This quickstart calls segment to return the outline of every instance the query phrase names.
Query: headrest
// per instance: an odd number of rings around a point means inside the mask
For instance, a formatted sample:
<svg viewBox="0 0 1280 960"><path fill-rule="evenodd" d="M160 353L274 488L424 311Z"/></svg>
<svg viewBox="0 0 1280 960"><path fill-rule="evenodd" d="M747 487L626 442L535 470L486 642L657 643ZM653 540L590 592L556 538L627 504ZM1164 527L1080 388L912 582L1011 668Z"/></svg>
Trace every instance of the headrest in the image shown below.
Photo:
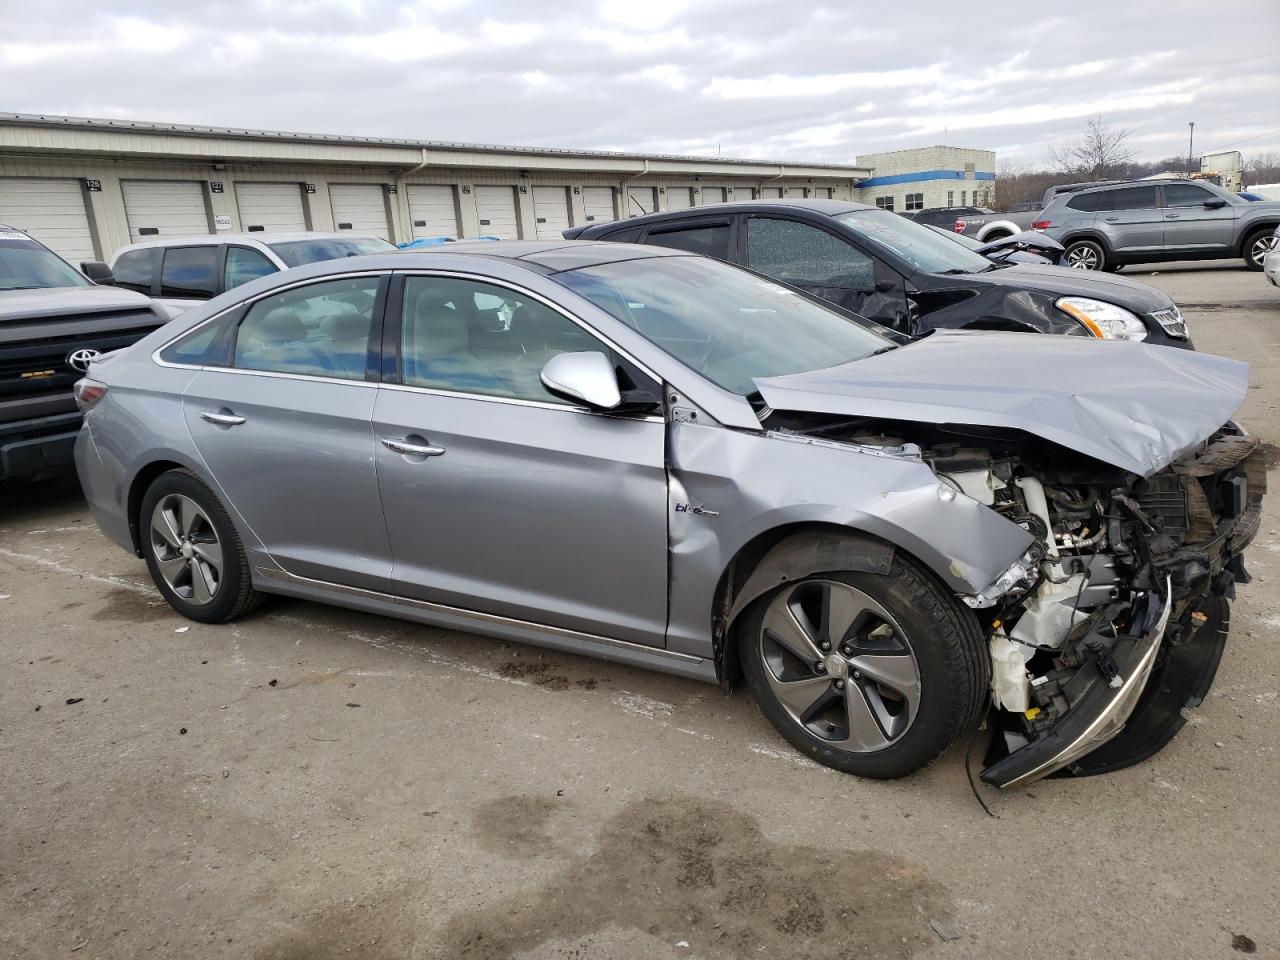
<svg viewBox="0 0 1280 960"><path fill-rule="evenodd" d="M258 338L265 342L286 342L304 340L307 336L307 329L296 312L292 308L280 307L269 312L263 319L259 327Z"/></svg>
<svg viewBox="0 0 1280 960"><path fill-rule="evenodd" d="M452 297L428 288L420 294L415 309L412 344L417 355L423 357L451 355L466 351L470 342L466 322L451 305Z"/></svg>
<svg viewBox="0 0 1280 960"><path fill-rule="evenodd" d="M334 340L350 340L365 339L369 336L370 322L368 317L352 306L346 311L338 313L326 318L324 322L324 329L327 335Z"/></svg>

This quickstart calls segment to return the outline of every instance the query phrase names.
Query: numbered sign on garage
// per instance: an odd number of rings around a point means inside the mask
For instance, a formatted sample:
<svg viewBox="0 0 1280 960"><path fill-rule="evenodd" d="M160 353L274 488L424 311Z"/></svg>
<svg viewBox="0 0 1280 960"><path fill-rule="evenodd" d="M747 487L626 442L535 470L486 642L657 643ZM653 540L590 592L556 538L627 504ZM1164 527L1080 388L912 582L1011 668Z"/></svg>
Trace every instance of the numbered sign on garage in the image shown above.
<svg viewBox="0 0 1280 960"><path fill-rule="evenodd" d="M302 231L307 229L302 197L301 183L235 183L235 191L240 221L243 229L250 232Z"/></svg>
<svg viewBox="0 0 1280 960"><path fill-rule="evenodd" d="M655 212L657 208L657 192L655 187L627 187L627 203L625 213L627 217L639 216Z"/></svg>
<svg viewBox="0 0 1280 960"><path fill-rule="evenodd" d="M560 239L565 231L570 227L569 192L567 187L543 186L532 187L535 213L536 235L538 239Z"/></svg>
<svg viewBox="0 0 1280 960"><path fill-rule="evenodd" d="M476 186L474 192L480 235L497 237L501 239L518 239L519 235L517 218L515 188L507 186Z"/></svg>
<svg viewBox="0 0 1280 960"><path fill-rule="evenodd" d="M443 236L457 239L460 235L457 206L453 187L445 185L429 185L415 184L407 187L407 195L415 239L420 238Z"/></svg>
<svg viewBox="0 0 1280 960"><path fill-rule="evenodd" d="M351 231L355 233L390 240L391 234L385 188L379 184L349 184L329 183L329 191L335 228L340 231Z"/></svg>
<svg viewBox="0 0 1280 960"><path fill-rule="evenodd" d="M612 221L617 218L614 207L614 190L610 187L582 187L582 194L586 223L598 223Z"/></svg>
<svg viewBox="0 0 1280 960"><path fill-rule="evenodd" d="M74 264L96 258L81 182L73 179L0 178L0 224L23 230Z"/></svg>
<svg viewBox="0 0 1280 960"><path fill-rule="evenodd" d="M131 240L135 242L158 237L163 238L202 235L212 232L205 201L203 184L197 181L122 181L121 186Z"/></svg>

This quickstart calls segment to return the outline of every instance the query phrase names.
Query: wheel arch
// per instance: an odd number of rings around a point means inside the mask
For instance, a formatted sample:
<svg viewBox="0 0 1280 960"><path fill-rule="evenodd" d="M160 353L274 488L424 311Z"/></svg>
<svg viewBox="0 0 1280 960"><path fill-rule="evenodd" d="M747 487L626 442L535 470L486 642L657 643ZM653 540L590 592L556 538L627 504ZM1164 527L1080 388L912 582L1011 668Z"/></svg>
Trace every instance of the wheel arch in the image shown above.
<svg viewBox="0 0 1280 960"><path fill-rule="evenodd" d="M1244 257L1247 252L1248 241L1257 233L1269 230L1274 231L1280 224L1280 218L1268 218L1259 220L1248 225L1240 233L1240 237L1236 249L1237 255Z"/></svg>
<svg viewBox="0 0 1280 960"><path fill-rule="evenodd" d="M761 532L740 547L722 573L716 588L713 610L713 630L717 675L724 683L733 683L741 676L741 670L735 634L743 613L759 598L783 583L818 572L835 569L887 573L899 547L867 532L833 523L805 521L785 525Z"/></svg>
<svg viewBox="0 0 1280 960"><path fill-rule="evenodd" d="M1062 237L1058 242L1062 244L1064 248L1077 241L1086 240L1098 243L1109 257L1115 255L1104 234L1098 231L1090 229L1077 230Z"/></svg>
<svg viewBox="0 0 1280 960"><path fill-rule="evenodd" d="M976 239L986 242L1011 236L1022 231L1017 225L1009 221L999 220L987 224L979 231Z"/></svg>

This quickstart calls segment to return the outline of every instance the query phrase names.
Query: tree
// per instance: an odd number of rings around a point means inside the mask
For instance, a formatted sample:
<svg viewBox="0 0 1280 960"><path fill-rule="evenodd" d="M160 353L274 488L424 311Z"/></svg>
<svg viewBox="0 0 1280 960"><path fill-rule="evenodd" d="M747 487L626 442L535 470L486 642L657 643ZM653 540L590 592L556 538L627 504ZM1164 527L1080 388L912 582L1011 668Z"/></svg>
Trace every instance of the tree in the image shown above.
<svg viewBox="0 0 1280 960"><path fill-rule="evenodd" d="M1133 134L1131 130L1106 124L1100 115L1088 121L1083 134L1073 140L1049 146L1047 151L1049 162L1063 174L1088 176L1093 179L1101 179L1116 172L1136 156L1136 150L1126 145L1126 141Z"/></svg>
<svg viewBox="0 0 1280 960"><path fill-rule="evenodd" d="M1272 151L1267 151L1254 154L1246 162L1247 182L1251 184L1273 183L1280 182L1280 152Z"/></svg>

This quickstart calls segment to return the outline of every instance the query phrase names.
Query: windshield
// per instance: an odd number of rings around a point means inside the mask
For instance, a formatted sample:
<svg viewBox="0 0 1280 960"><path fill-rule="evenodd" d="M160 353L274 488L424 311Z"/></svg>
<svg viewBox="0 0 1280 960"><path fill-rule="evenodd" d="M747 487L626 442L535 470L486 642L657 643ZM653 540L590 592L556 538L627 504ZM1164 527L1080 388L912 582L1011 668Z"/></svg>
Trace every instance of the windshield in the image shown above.
<svg viewBox="0 0 1280 960"><path fill-rule="evenodd" d="M24 234L14 231L0 231L0 290L89 286L89 281L62 259Z"/></svg>
<svg viewBox="0 0 1280 960"><path fill-rule="evenodd" d="M989 261L925 226L906 219L891 212L879 210L861 210L839 215L835 219L853 228L861 237L885 247L920 270L931 273L978 273L990 267Z"/></svg>
<svg viewBox="0 0 1280 960"><path fill-rule="evenodd" d="M555 279L637 331L678 360L725 389L746 397L758 391L753 379L825 368L862 358L892 345L890 341L849 319L812 302L792 290L725 263L705 258L676 256L638 259L598 265L558 274Z"/></svg>
<svg viewBox="0 0 1280 960"><path fill-rule="evenodd" d="M353 237L349 238L319 238L268 244L271 248L290 268L310 263L383 252L396 249L392 243L375 237Z"/></svg>

